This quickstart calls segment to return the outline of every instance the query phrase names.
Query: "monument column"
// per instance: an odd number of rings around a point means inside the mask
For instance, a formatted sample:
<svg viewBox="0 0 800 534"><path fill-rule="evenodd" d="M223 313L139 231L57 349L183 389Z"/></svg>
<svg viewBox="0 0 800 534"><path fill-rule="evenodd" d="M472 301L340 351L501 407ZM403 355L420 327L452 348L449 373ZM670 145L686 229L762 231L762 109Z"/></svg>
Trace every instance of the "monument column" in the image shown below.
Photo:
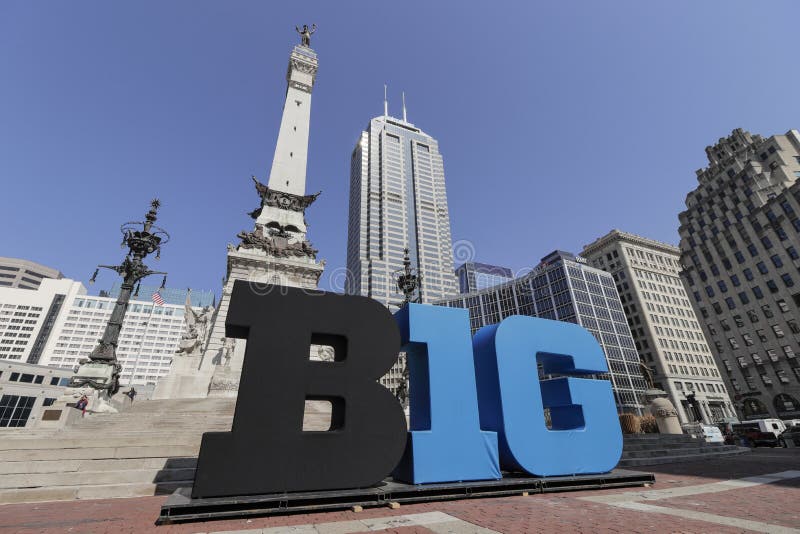
<svg viewBox="0 0 800 534"><path fill-rule="evenodd" d="M317 252L306 238L305 210L319 195L305 195L311 95L318 67L317 55L310 46L310 37L317 28L304 26L299 32L303 41L291 51L286 78L287 86L282 116L271 169L267 185L252 177L260 201L259 207L248 214L254 219L254 230L239 232L239 245L228 244L226 275L219 305L212 318L207 341L197 364L192 364L195 379L183 382L195 384L191 389L182 388L181 397L199 397L214 396L233 397L237 395L246 341L225 338L225 323L234 280L249 281L253 291L266 291L268 284L315 289L324 269L324 262L316 259ZM171 372L187 367L175 364L181 355L175 354ZM170 394L156 390L156 398L170 398Z"/></svg>

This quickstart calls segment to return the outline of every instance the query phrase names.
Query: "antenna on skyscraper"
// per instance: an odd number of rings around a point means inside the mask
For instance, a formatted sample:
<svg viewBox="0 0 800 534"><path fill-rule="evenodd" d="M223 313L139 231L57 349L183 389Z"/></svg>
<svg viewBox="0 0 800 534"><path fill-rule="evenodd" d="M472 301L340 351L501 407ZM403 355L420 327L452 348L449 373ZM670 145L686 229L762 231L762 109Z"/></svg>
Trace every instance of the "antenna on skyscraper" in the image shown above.
<svg viewBox="0 0 800 534"><path fill-rule="evenodd" d="M404 90L402 93L402 103L403 121L406 122L407 122L407 118L405 101Z"/></svg>
<svg viewBox="0 0 800 534"><path fill-rule="evenodd" d="M386 118L388 115L388 110L387 89L387 84L384 84L384 117Z"/></svg>

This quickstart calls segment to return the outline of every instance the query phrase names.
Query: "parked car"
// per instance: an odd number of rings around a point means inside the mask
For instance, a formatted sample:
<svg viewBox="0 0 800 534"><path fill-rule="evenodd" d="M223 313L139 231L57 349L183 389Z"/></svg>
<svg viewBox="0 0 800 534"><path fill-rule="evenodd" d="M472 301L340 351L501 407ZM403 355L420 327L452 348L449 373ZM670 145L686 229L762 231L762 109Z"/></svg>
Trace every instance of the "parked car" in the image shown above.
<svg viewBox="0 0 800 534"><path fill-rule="evenodd" d="M788 428L778 437L778 441L780 446L785 448L790 447L800 447L800 426L795 425Z"/></svg>

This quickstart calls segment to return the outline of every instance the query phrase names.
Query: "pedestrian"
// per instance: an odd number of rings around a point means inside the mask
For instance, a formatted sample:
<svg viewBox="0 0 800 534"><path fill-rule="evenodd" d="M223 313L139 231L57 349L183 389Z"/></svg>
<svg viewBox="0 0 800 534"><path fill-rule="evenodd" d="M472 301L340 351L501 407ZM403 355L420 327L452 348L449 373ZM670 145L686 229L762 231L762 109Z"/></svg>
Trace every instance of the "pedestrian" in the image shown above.
<svg viewBox="0 0 800 534"><path fill-rule="evenodd" d="M131 404L132 404L137 394L135 388L131 387L129 391L125 394L130 398Z"/></svg>
<svg viewBox="0 0 800 534"><path fill-rule="evenodd" d="M82 411L82 417L85 417L86 409L88 405L88 397L84 394L79 400L76 404L76 408Z"/></svg>

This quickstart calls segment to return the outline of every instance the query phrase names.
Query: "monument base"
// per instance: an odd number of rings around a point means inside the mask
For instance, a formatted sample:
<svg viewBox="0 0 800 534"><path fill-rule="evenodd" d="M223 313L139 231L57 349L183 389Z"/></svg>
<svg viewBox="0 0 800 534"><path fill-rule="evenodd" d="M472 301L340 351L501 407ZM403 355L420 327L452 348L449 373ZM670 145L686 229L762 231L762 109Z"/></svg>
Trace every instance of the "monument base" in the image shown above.
<svg viewBox="0 0 800 534"><path fill-rule="evenodd" d="M648 473L616 469L608 474L550 477L531 477L526 475L506 474L501 480L492 480L415 485L402 483L389 479L374 487L357 489L305 492L196 499L191 499L191 488L178 488L162 506L157 525L201 520L270 515L280 515L289 513L346 509L356 506L369 507L384 506L391 502L406 503L492 497L551 492L640 486L656 482L653 473Z"/></svg>
<svg viewBox="0 0 800 534"><path fill-rule="evenodd" d="M75 388L66 388L63 394L50 406L44 407L35 428L63 428L72 424L77 420L84 417L83 410L77 409L76 405L82 397L86 395L87 403L85 412L90 415L98 413L117 413L124 408L124 401L128 399L120 393L114 397L109 397L106 391L100 391L87 386Z"/></svg>
<svg viewBox="0 0 800 534"><path fill-rule="evenodd" d="M201 355L182 355L174 354L169 374L158 381L152 399L204 398L208 396L208 387L214 368L204 368L200 369Z"/></svg>

